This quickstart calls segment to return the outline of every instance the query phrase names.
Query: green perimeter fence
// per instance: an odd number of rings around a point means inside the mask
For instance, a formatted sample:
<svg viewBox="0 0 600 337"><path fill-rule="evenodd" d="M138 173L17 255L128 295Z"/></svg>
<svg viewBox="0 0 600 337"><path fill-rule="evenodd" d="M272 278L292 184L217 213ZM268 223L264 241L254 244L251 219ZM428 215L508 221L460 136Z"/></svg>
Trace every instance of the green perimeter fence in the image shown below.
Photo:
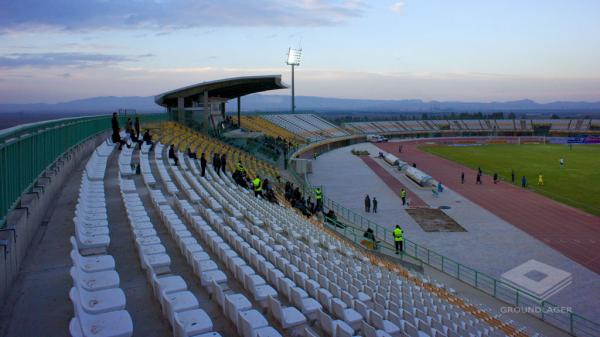
<svg viewBox="0 0 600 337"><path fill-rule="evenodd" d="M0 230L6 226L6 217L9 211L17 206L21 196L25 192L30 190L45 170L52 166L61 155L81 143L102 132L111 129L111 115L101 116L70 118L32 123L14 127L4 130L0 130ZM149 114L145 115L137 115L142 123L164 121L169 117L165 114ZM119 117L121 127L124 127L127 117L135 117L136 115Z"/></svg>
<svg viewBox="0 0 600 337"><path fill-rule="evenodd" d="M573 312L570 307L560 306L547 301L503 281L469 267L406 238L405 234L403 249L405 254L421 263L459 280L484 292L510 305L506 313L526 313L532 315L557 327L574 336L589 337L600 337L600 323L593 321ZM364 231L370 227L375 233L377 240L381 241L379 246L385 249L393 249L393 235L391 230L376 223L326 197L324 189L323 205L325 210L333 209L340 223L330 222L336 231L356 243L360 243ZM304 195L313 195L314 188L304 179L291 170L289 170L303 191Z"/></svg>

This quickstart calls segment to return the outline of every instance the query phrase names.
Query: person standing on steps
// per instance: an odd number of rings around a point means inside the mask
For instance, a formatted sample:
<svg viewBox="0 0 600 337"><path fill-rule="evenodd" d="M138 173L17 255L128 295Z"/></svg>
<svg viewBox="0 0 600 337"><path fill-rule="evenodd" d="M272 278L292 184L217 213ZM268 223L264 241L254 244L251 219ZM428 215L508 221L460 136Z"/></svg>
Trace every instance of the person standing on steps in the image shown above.
<svg viewBox="0 0 600 337"><path fill-rule="evenodd" d="M140 123L138 115L137 117L136 115L134 125L135 135L134 139L139 139L140 137Z"/></svg>
<svg viewBox="0 0 600 337"><path fill-rule="evenodd" d="M226 173L226 163L227 165L226 159L226 155L227 154L223 153L220 158L220 166L221 170L225 175Z"/></svg>
<svg viewBox="0 0 600 337"><path fill-rule="evenodd" d="M364 200L365 212L370 212L370 209L371 203L369 195L367 194Z"/></svg>
<svg viewBox="0 0 600 337"><path fill-rule="evenodd" d="M377 199L374 197L372 201L373 207L372 205L372 209L373 213L377 213L377 209L378 203Z"/></svg>
<svg viewBox="0 0 600 337"><path fill-rule="evenodd" d="M205 173L207 164L207 160L206 159L204 151L201 155L200 161L201 169L201 177L205 177Z"/></svg>
<svg viewBox="0 0 600 337"><path fill-rule="evenodd" d="M220 164L221 162L220 157L218 153L215 153L213 156L213 167L218 176L220 176Z"/></svg>
<svg viewBox="0 0 600 337"><path fill-rule="evenodd" d="M316 212L321 211L322 211L323 207L323 195L322 191L320 187L317 187L315 190L316 208Z"/></svg>
<svg viewBox="0 0 600 337"><path fill-rule="evenodd" d="M175 164L175 166L179 166L178 165L179 160L175 151L174 144L172 144L169 149L168 151L168 155L169 159L173 159Z"/></svg>
<svg viewBox="0 0 600 337"><path fill-rule="evenodd" d="M403 188L400 193L400 196L402 200L402 205L405 206L406 206L406 201L407 193L405 189Z"/></svg>
<svg viewBox="0 0 600 337"><path fill-rule="evenodd" d="M398 225L397 224L393 231L395 247L395 254L398 254L403 251L403 232L402 228Z"/></svg>
<svg viewBox="0 0 600 337"><path fill-rule="evenodd" d="M262 182L259 175L252 181L255 197L262 197Z"/></svg>

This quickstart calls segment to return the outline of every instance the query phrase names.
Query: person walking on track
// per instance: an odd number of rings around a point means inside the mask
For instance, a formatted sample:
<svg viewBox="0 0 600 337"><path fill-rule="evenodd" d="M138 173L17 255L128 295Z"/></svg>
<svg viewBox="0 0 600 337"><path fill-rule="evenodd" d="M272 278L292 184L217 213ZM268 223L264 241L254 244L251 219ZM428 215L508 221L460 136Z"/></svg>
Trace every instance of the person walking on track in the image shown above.
<svg viewBox="0 0 600 337"><path fill-rule="evenodd" d="M400 193L400 196L402 200L402 205L404 206L406 205L406 201L407 193L405 189L402 189Z"/></svg>

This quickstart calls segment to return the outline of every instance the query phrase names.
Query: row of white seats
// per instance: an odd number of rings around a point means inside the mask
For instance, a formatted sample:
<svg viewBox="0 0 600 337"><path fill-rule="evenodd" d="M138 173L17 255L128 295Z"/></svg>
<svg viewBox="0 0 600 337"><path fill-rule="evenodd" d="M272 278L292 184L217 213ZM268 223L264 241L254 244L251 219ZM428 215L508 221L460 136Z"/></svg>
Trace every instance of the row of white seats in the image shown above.
<svg viewBox="0 0 600 337"><path fill-rule="evenodd" d="M278 310L273 311L275 317L289 318L293 314L292 324L282 324L284 329L302 330L307 319L294 308L283 308L274 297L278 294L273 288L265 284L265 282L245 260L241 257L215 232L210 227L207 222L224 221L211 208L198 207L202 216L198 216L198 211L191 203L186 200L175 199L175 204L185 219L196 231L204 242L230 271L259 304L264 309L270 306ZM222 309L227 318L234 322L240 334L245 337L264 336L282 336L273 327L269 326L268 321L258 310L253 309L251 303L243 294L226 291L227 287L224 273L222 280L213 277L211 287L209 291ZM206 286L206 277L201 273L208 273L218 268L214 261L201 260L207 256L196 256L191 255L191 262L195 271L201 279L201 284ZM183 165L179 167L171 167L174 176L183 175L175 180L184 180L183 174L187 173ZM191 241L184 240L183 243L191 244ZM195 179L190 181L198 183ZM185 182L181 185L187 186Z"/></svg>
<svg viewBox="0 0 600 337"><path fill-rule="evenodd" d="M289 237L293 237L297 240L301 239L305 240L309 238L313 238L317 237L321 235L324 235L322 231L309 231L311 232L304 234L308 236L305 237L301 235L297 235L298 232L302 232L304 230L297 228L300 226L295 226L295 230L290 233L297 234ZM329 276L333 278L335 280L334 275L338 275L342 272L339 270L334 271L336 272L329 272ZM368 312L364 310L357 310L365 317L369 317ZM373 291L369 291L366 289L370 289L366 286L363 286L363 289L369 294L371 294L371 298L374 294ZM315 244L316 243L320 244L324 243L320 240L319 240L315 242L314 241L311 243ZM249 200L257 203L261 202L251 199ZM380 309L380 313L383 313L385 316L385 311L381 310ZM267 207L273 207L272 205L268 204L267 203ZM355 265L356 264L356 260L351 262ZM358 274L354 277L360 276L363 274ZM340 283L344 284L343 280L342 279ZM359 282L356 286L361 286ZM348 303L352 304L347 300L346 301L348 305ZM372 273L366 272L364 273L368 274ZM328 241L331 241L330 237ZM426 329L427 332L430 329ZM299 252L295 252L298 253L299 256ZM359 304L359 308L361 307ZM322 269L321 272L323 272ZM350 290L352 289L351 287ZM389 302L392 303L394 302ZM390 330L392 329L387 329Z"/></svg>
<svg viewBox="0 0 600 337"><path fill-rule="evenodd" d="M160 179L164 182L166 190L170 195L174 195L177 191L177 188L173 182L167 170L165 165L164 165L162 152L165 150L165 146L159 143L156 146L154 153L155 157L155 163L157 167Z"/></svg>
<svg viewBox="0 0 600 337"><path fill-rule="evenodd" d="M203 249L201 245L193 237L179 217L168 205L160 205L159 210L164 222L178 243L183 254L191 265L195 274L200 278L200 283L208 292L212 294L228 319L234 322L239 333L245 336L255 336L259 333L265 336L280 336L274 329L266 324L266 320L259 311L253 309L250 301L242 293L234 293L226 290L228 280L226 275ZM239 271L245 264L240 264L240 259L234 252L223 245L223 241L215 232L208 233L205 229L210 228L201 216L199 216L196 210L188 201L175 199L176 205L184 217L199 234L206 246L210 247L213 252L231 271L235 275L242 275Z"/></svg>
<svg viewBox="0 0 600 337"><path fill-rule="evenodd" d="M232 270L241 283L245 284L249 291L254 295L256 300L264 306L268 306L271 313L285 329L294 331L303 330L306 316L294 307L283 308L280 303L274 298L277 294L274 288L266 285L266 280L280 289L294 305L310 315L311 320L316 320L317 311L320 307L314 299L310 299L302 289L290 286L288 282L280 281L283 276L282 272L277 273L273 265L269 263L252 249L247 242L242 242L232 229L223 225L222 217L209 208L205 208L200 210L206 220L215 227L212 228L220 231L221 237L214 238L217 233L203 225L197 226L202 236L211 238L215 242L221 242L225 237L232 246L227 246L227 243L219 243L219 248L228 247L237 250L246 260L236 258L233 253L229 254L230 260L227 265L237 264ZM180 201L186 210L193 209L193 206L185 201ZM234 216L225 221L240 222ZM256 274L255 267L266 279ZM283 246L276 246L273 248L281 250ZM212 177L216 181L220 177ZM251 266L245 265L247 260ZM256 287L257 283L260 287Z"/></svg>
<svg viewBox="0 0 600 337"><path fill-rule="evenodd" d="M207 223L222 223L222 218L209 208L199 208L203 217L198 216L195 207L186 200L177 200L176 204L185 217L193 226L203 240L229 269L236 278L253 297L253 298L263 309L270 308L273 316L277 318L283 328L292 331L292 336L302 331L307 320L299 311L292 307L284 308L276 298L278 292L273 288L268 286L263 278L256 273L259 267L256 261L250 261L247 255L239 256L229 244L223 241L222 237L211 228ZM257 336L281 336L278 332L268 324L268 320L257 310L253 309L250 302L242 293L225 293L221 282L213 281L211 292L226 316L235 323L238 330L244 337ZM208 266L206 268L216 268L216 264Z"/></svg>
<svg viewBox="0 0 600 337"><path fill-rule="evenodd" d="M376 322L372 322L374 325L382 327L382 324L377 324L378 319L377 315L378 314L382 316L383 316L387 313L385 311L381 310L381 306L379 312L377 312L377 314L370 315L368 311L363 311L365 317L376 316L372 319ZM423 324L420 324L422 329L426 331L427 331L431 330L423 326ZM274 207L270 204L262 203L268 205L267 207ZM438 327L436 328L441 328L441 326L437 324L433 323ZM451 329L449 329L442 328L442 329L447 331ZM467 326L463 323L463 327ZM430 333L435 334L435 331ZM320 232L319 230L320 234L322 234L321 230ZM485 331L485 328L481 329ZM472 323L474 321L471 321L471 325ZM393 329L389 329L387 330L391 330ZM383 314L383 315L380 314L384 313ZM389 323L388 326L390 326ZM315 233L310 233L313 234ZM451 331L450 334L452 333Z"/></svg>
<svg viewBox="0 0 600 337"><path fill-rule="evenodd" d="M381 306L378 306L380 312L374 311L373 312L372 316L369 311L364 310L363 312L365 317L372 323L375 325L379 325L375 322L378 322L378 316L382 316L381 318L387 317L386 312L387 309L381 310ZM472 330L473 326L479 323L474 320L468 320L467 323L460 321L461 324L456 324L453 328L456 331L462 327L465 328L469 328ZM437 332L430 329L436 329L434 328L430 328L421 323L417 321L412 320L418 327L427 332L432 334L439 334L439 329ZM429 322L437 327L438 329L441 328L441 330L450 331L449 334L452 334L452 328L449 328L440 325L439 322L432 322L430 319ZM315 236L320 238L319 243L323 243L323 241L327 240L331 241L330 237L321 231L317 232L321 235ZM491 329L487 329L479 324L478 328L482 328L480 334L487 335ZM273 208L276 206L266 203L262 203L267 208ZM338 243L337 247L329 247L335 249L342 249L343 245L339 244ZM407 324L407 329L412 329L410 321L407 321L408 325ZM218 188L225 185L222 184L215 184L215 188ZM249 199L254 201L257 203L261 203L253 198ZM309 237L315 237L313 233L305 233L312 235ZM409 314L408 310L406 315L408 319ZM392 317L394 316L394 312L392 310ZM419 310L415 313L423 312ZM201 179L199 180L202 182L205 180ZM420 314L421 318L427 318L422 316ZM387 324L389 329L391 325ZM285 216L289 215L284 212ZM449 318L451 314L447 314ZM281 212L276 213L281 215ZM296 233L294 230L292 233ZM400 322L397 319L396 322ZM378 324L382 327L382 324ZM400 325L405 325L401 323ZM373 316L373 318L370 317Z"/></svg>
<svg viewBox="0 0 600 337"><path fill-rule="evenodd" d="M198 336L206 337L219 335L211 332L212 328L212 322L206 313L199 308L199 303L195 296L188 289L184 279L179 276L170 273L171 260L160 240L137 191L127 192L122 188L130 184L126 181L122 186L121 192L140 259L142 267L145 271L149 282L152 286L154 295L161 304L162 311L173 329L173 336L179 337ZM162 202L164 196L152 201L157 203ZM152 196L157 195L155 192Z"/></svg>
<svg viewBox="0 0 600 337"><path fill-rule="evenodd" d="M132 168L132 158L135 147L129 148L125 147L120 151L118 159L119 171L122 177L123 176L130 176L134 174L134 172Z"/></svg>
<svg viewBox="0 0 600 337"><path fill-rule="evenodd" d="M107 212L103 178L106 170L107 159L115 146L104 142L93 152L84 171L74 218L75 232L76 236L71 238L72 249L70 255L73 265L70 270L73 285L68 296L73 303L75 316L70 320L69 329L71 336L91 336L124 337L133 335L133 325L131 317L125 309L126 301L124 292L119 287L120 281L119 276L115 269L115 261L113 257L105 254L110 243Z"/></svg>

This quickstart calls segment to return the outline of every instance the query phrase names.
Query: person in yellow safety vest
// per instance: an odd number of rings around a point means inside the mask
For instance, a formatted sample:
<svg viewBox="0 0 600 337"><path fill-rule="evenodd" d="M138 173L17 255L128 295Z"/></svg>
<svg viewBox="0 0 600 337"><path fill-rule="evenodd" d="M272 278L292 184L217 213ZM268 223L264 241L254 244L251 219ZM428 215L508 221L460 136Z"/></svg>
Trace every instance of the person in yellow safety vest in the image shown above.
<svg viewBox="0 0 600 337"><path fill-rule="evenodd" d="M544 185L543 176L542 174L539 174L538 179L538 185L542 186Z"/></svg>
<svg viewBox="0 0 600 337"><path fill-rule="evenodd" d="M406 205L406 199L407 193L405 189L402 189L400 193L400 196L402 200L402 204L403 206Z"/></svg>
<svg viewBox="0 0 600 337"><path fill-rule="evenodd" d="M262 198L262 182L259 176L258 176L252 181L255 195L255 197L258 197L260 195Z"/></svg>
<svg viewBox="0 0 600 337"><path fill-rule="evenodd" d="M315 197L317 205L316 206L316 210L317 212L322 210L323 203L322 205L323 200L322 199L323 197L321 188L316 188L315 191Z"/></svg>
<svg viewBox="0 0 600 337"><path fill-rule="evenodd" d="M395 246L396 254L399 254L399 252L403 251L403 231L398 224L393 231Z"/></svg>
<svg viewBox="0 0 600 337"><path fill-rule="evenodd" d="M239 173L243 174L245 173L245 169L243 165L242 166L241 161L238 161L236 169Z"/></svg>

